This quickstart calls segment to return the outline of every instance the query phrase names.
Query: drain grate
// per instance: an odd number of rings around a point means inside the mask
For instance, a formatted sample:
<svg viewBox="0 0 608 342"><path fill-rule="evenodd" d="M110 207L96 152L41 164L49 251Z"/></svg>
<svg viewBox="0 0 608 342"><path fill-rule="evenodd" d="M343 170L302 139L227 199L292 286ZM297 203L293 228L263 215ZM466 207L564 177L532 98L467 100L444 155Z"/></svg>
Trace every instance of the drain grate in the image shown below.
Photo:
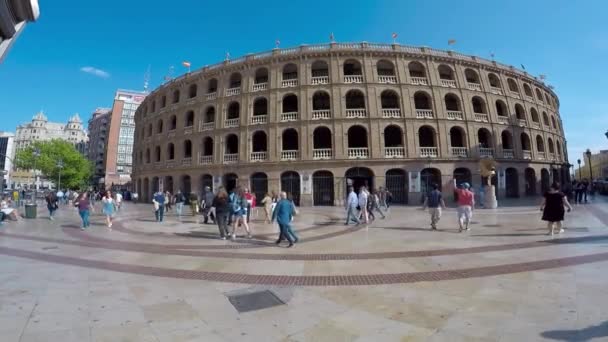
<svg viewBox="0 0 608 342"><path fill-rule="evenodd" d="M228 296L230 303L236 308L239 313L254 311L268 308L286 304L272 292L268 290L264 290L264 291Z"/></svg>

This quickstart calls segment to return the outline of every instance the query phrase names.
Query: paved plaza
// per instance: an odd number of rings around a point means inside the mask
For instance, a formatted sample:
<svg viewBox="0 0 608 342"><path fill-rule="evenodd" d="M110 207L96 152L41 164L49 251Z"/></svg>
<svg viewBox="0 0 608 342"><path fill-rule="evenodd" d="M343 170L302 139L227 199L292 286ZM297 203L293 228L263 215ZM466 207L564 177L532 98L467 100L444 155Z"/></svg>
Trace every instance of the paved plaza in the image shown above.
<svg viewBox="0 0 608 342"><path fill-rule="evenodd" d="M445 210L436 232L429 229L428 214L415 207L392 207L386 220L379 219L367 226L344 226L344 212L339 208L302 208L294 223L301 240L291 249L276 246L277 226L263 224L262 213L253 216L253 240L220 241L216 225L202 225L202 216L168 214L165 223L155 223L152 205L128 203L117 216L112 232L105 227L99 212L92 217L92 228L82 232L76 209L63 206L52 223L41 210L37 219L8 223L0 227L0 341L393 341L608 341L608 268L608 200L597 198L594 203L576 206L566 219L564 235L548 236L537 205L524 201L493 210L475 210L471 232L458 233L455 209Z"/></svg>

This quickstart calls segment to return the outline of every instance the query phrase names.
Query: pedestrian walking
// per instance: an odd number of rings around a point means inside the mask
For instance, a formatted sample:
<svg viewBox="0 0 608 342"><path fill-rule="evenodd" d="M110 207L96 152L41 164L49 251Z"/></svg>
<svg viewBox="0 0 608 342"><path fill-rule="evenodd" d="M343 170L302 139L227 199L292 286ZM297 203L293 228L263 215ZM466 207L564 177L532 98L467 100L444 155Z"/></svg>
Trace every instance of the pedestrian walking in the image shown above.
<svg viewBox="0 0 608 342"><path fill-rule="evenodd" d="M349 225L352 219L357 225L360 224L360 221L357 214L358 198L352 186L348 186L348 195L346 203L346 220L345 225Z"/></svg>
<svg viewBox="0 0 608 342"><path fill-rule="evenodd" d="M374 212L376 212L380 214L383 220L387 217L385 215L382 211L380 207L380 202L378 192L377 190L372 190L372 191L368 197L368 213L370 217L371 220L375 220L375 216Z"/></svg>
<svg viewBox="0 0 608 342"><path fill-rule="evenodd" d="M248 239L251 239L252 237L250 229L246 219L247 213L247 200L245 199L244 192L243 188L239 187L234 195L232 206L233 224L232 237L233 241L236 237L236 232L237 228L241 225L245 227Z"/></svg>
<svg viewBox="0 0 608 342"><path fill-rule="evenodd" d="M87 192L83 192L75 201L75 205L77 208L82 221L81 229L83 230L87 229L90 225L89 220L91 205L90 197Z"/></svg>
<svg viewBox="0 0 608 342"><path fill-rule="evenodd" d="M119 211L120 211L122 205L123 199L123 195L119 192L118 191L115 195L116 206L116 210Z"/></svg>
<svg viewBox="0 0 608 342"><path fill-rule="evenodd" d="M265 220L264 222L268 224L271 223L272 219L272 207L273 201L269 193L266 193L264 197L261 202L264 206Z"/></svg>
<svg viewBox="0 0 608 342"><path fill-rule="evenodd" d="M295 241L296 243L298 238L292 235L291 222L293 217L294 211L294 207L292 203L287 199L287 195L284 191L280 193L280 198L273 213L272 219L273 223L276 220L279 226L280 231L278 240L275 242L278 246L285 238L289 243L288 248L293 246Z"/></svg>
<svg viewBox="0 0 608 342"><path fill-rule="evenodd" d="M431 230L437 230L437 224L441 218L442 212L442 208L445 209L446 207L441 193L437 184L432 184L432 190L426 197L423 204L423 210L429 209L429 212L431 220Z"/></svg>
<svg viewBox="0 0 608 342"><path fill-rule="evenodd" d="M59 189L56 193L56 196L58 203L64 204L64 195L65 195L63 191Z"/></svg>
<svg viewBox="0 0 608 342"><path fill-rule="evenodd" d="M172 204L173 198L170 192L167 190L164 195L165 195L165 212L170 212L172 209Z"/></svg>
<svg viewBox="0 0 608 342"><path fill-rule="evenodd" d="M540 209L543 212L542 216L542 220L547 222L548 234L546 235L554 235L556 228L558 233L563 233L562 222L564 218L565 211L564 206L570 212L572 208L564 193L560 191L560 187L559 183L555 182L550 186L550 189L545 194Z"/></svg>
<svg viewBox="0 0 608 342"><path fill-rule="evenodd" d="M214 214L213 206L213 202L215 197L209 186L205 186L201 204L202 209L204 218L204 224L208 223L210 216L212 219L212 223L218 219L216 217L217 213Z"/></svg>
<svg viewBox="0 0 608 342"><path fill-rule="evenodd" d="M113 198L112 199L112 195L111 191L106 191L106 192L102 200L103 206L103 212L106 217L106 221L107 227L111 230L112 226L112 222L114 213L116 209L115 206L115 202Z"/></svg>
<svg viewBox="0 0 608 342"><path fill-rule="evenodd" d="M223 188L220 188L215 196L212 201L211 207L213 207L215 212L215 222L217 223L220 234L221 239L225 241L230 234L228 226L228 217L230 213L228 194Z"/></svg>
<svg viewBox="0 0 608 342"><path fill-rule="evenodd" d="M457 181L454 177L453 181L453 185L457 194L458 198L457 205L458 203L458 209L457 207L459 226L459 232L466 231L470 230L469 226L472 216L472 212L475 204L474 193L470 191L470 184L466 182L462 183L459 188L457 184Z"/></svg>
<svg viewBox="0 0 608 342"><path fill-rule="evenodd" d="M54 215L56 211L58 208L58 201L57 197L54 193L53 191L49 191L45 197L46 202L48 211L49 211L49 220L54 220Z"/></svg>
<svg viewBox="0 0 608 342"><path fill-rule="evenodd" d="M191 192L189 195L190 206L191 208L192 216L196 216L198 214L199 210L199 205L198 203L199 199L196 193L195 192Z"/></svg>
<svg viewBox="0 0 608 342"><path fill-rule="evenodd" d="M184 203L186 198L185 197L181 191L179 189L175 195L175 202L177 215L180 216L182 215Z"/></svg>
<svg viewBox="0 0 608 342"><path fill-rule="evenodd" d="M370 223L369 222L368 207L368 201L369 193L367 190L366 186L361 186L360 189L358 197L358 205L360 220L364 220L362 221L366 224Z"/></svg>
<svg viewBox="0 0 608 342"><path fill-rule="evenodd" d="M164 216L165 199L165 195L160 191L158 191L154 194L153 198L153 202L155 210L155 214L156 222L163 222Z"/></svg>
<svg viewBox="0 0 608 342"><path fill-rule="evenodd" d="M244 196L247 202L247 216L246 218L248 223L250 222L250 218L252 211L255 207L255 196L251 193L250 192L248 188L244 188Z"/></svg>

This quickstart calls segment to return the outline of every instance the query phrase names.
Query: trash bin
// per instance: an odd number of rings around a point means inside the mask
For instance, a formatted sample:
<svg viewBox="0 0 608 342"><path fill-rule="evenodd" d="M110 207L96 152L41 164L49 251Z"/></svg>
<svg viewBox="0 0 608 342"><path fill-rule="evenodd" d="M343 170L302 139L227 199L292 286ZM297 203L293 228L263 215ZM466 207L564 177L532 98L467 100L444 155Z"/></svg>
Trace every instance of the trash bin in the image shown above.
<svg viewBox="0 0 608 342"><path fill-rule="evenodd" d="M25 218L34 219L37 217L37 205L35 204L25 204Z"/></svg>

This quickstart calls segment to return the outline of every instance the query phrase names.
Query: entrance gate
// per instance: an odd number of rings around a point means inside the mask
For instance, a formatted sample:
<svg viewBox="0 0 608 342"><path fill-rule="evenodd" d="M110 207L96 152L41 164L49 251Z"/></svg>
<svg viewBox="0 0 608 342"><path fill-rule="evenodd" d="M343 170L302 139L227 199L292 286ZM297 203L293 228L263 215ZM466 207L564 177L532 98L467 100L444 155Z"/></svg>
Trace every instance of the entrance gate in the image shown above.
<svg viewBox="0 0 608 342"><path fill-rule="evenodd" d="M399 169L391 169L386 172L386 188L392 195L392 199L391 203L396 204L408 204L408 187L406 174L405 170Z"/></svg>
<svg viewBox="0 0 608 342"><path fill-rule="evenodd" d="M297 172L291 171L286 171L281 176L281 190L284 191L293 196L294 203L299 206L300 204L300 176Z"/></svg>
<svg viewBox="0 0 608 342"><path fill-rule="evenodd" d="M313 205L318 206L334 206L334 183L333 174L328 171L318 171L313 174L312 178L313 182Z"/></svg>

